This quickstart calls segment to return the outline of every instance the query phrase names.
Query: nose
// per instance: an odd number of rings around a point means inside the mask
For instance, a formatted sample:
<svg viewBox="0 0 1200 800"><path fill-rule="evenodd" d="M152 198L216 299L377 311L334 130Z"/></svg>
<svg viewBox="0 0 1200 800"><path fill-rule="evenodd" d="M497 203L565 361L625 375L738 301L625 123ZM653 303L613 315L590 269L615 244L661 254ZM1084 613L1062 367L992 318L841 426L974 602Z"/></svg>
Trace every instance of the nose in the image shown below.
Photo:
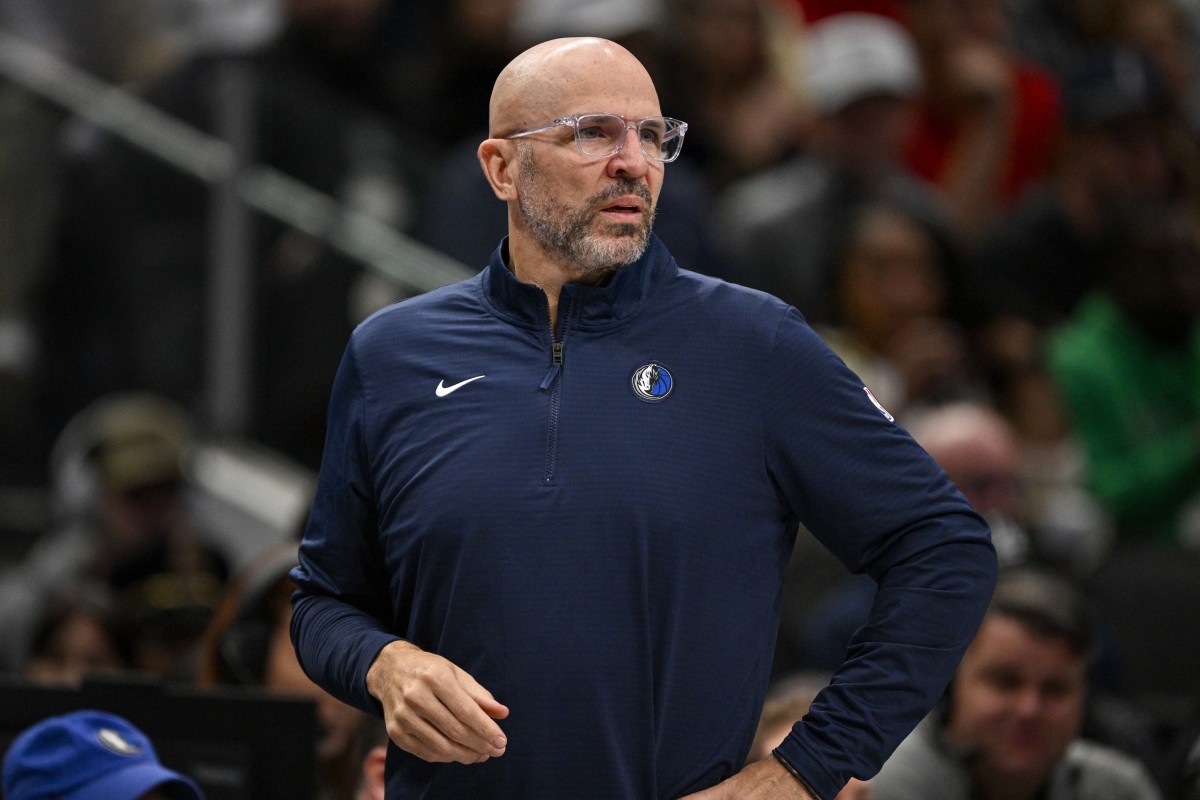
<svg viewBox="0 0 1200 800"><path fill-rule="evenodd" d="M1043 705L1043 699L1040 693L1035 689L1030 689L1025 691L1020 692L1015 699L1015 707L1018 715L1024 718L1031 718L1036 716L1041 712Z"/></svg>
<svg viewBox="0 0 1200 800"><path fill-rule="evenodd" d="M642 150L636 125L628 123L620 149L610 157L607 167L607 171L610 177L623 176L637 178L644 176L649 170L649 162Z"/></svg>

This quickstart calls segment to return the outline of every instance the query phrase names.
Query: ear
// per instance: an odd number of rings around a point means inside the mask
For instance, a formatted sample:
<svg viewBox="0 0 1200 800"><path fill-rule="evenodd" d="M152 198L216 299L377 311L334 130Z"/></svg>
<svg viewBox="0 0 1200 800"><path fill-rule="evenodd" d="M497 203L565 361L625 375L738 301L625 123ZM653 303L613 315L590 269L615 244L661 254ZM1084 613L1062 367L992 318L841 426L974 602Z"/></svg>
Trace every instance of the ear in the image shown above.
<svg viewBox="0 0 1200 800"><path fill-rule="evenodd" d="M384 781L386 765L386 745L373 747L365 756L362 766L362 774L365 791L364 796L370 800L384 800Z"/></svg>
<svg viewBox="0 0 1200 800"><path fill-rule="evenodd" d="M506 140L489 138L482 142L476 152L484 173L496 196L502 201L509 202L516 199L516 190L513 169L516 159L516 149L512 142Z"/></svg>

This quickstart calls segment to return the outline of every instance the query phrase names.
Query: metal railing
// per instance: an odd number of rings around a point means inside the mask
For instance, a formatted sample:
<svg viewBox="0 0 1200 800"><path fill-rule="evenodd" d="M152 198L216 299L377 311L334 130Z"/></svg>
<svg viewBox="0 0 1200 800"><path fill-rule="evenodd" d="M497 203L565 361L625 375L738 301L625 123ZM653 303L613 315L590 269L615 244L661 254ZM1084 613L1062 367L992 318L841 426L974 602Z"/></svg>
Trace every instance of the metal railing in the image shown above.
<svg viewBox="0 0 1200 800"><path fill-rule="evenodd" d="M76 68L41 49L0 30L0 75L69 111L205 183L214 185L231 178L237 166L234 149L230 142L208 135L174 118L122 88L108 84ZM236 176L239 196L249 207L319 238L332 247L410 289L423 292L474 274L474 270L309 186L273 168L253 163Z"/></svg>
<svg viewBox="0 0 1200 800"><path fill-rule="evenodd" d="M175 118L123 88L102 81L45 50L0 29L0 76L153 156L213 189L210 241L214 255L208 302L221 312L220 324L211 325L207 398L210 425L219 433L242 434L248 415L249 294L253 286L246 209L253 210L305 232L412 293L424 292L472 275L475 271L378 220L273 168L253 161L237 138L240 105L250 102L234 71L224 77L226 107L216 109L218 132L233 133L226 138L206 133Z"/></svg>

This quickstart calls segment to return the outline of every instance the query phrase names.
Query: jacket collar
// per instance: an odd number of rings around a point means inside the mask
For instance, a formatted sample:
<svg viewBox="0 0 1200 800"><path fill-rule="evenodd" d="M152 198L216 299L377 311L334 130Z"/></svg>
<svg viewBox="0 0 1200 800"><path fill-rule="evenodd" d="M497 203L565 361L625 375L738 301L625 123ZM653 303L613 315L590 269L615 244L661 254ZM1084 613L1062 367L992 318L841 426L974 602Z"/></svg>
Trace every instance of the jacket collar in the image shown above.
<svg viewBox="0 0 1200 800"><path fill-rule="evenodd" d="M606 287L572 283L564 286L560 300L560 313L569 307L570 324L585 328L600 328L615 325L637 313L656 285L662 282L677 270L673 257L659 239L652 234L645 253L639 260L620 269ZM507 236L492 254L482 276L482 289L485 301L499 315L517 324L528 327L548 327L548 303L544 291L537 285L519 282L507 266L508 242Z"/></svg>

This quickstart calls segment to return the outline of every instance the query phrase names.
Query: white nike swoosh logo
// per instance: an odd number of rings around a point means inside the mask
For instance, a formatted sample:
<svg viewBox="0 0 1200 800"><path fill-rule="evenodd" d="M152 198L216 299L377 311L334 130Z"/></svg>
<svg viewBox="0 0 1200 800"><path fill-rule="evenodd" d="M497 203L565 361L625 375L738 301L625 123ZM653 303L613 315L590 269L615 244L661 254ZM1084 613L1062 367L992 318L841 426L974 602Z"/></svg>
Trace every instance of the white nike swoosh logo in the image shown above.
<svg viewBox="0 0 1200 800"><path fill-rule="evenodd" d="M472 382L485 377L484 374L470 378L449 386L444 386L442 381L440 381L435 391L437 397L444 397L456 391L460 388Z"/></svg>

